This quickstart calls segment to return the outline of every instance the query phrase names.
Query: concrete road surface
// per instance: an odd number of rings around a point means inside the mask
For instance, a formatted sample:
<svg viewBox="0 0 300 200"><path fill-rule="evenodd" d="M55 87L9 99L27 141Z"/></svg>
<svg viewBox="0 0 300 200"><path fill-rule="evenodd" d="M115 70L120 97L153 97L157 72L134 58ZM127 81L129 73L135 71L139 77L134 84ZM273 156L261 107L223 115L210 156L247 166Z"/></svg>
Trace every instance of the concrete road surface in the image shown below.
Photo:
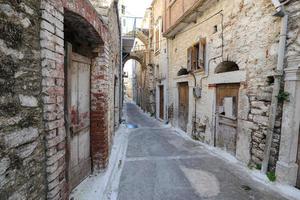
<svg viewBox="0 0 300 200"><path fill-rule="evenodd" d="M130 131L125 161L120 180L118 198L120 200L205 200L283 200L284 198L269 191L256 182L252 181L250 177L241 171L236 169L233 164L225 161L208 152L208 150L199 144L185 139L172 129L163 127L160 123L146 116L133 104L127 102L127 107L128 123L138 124L138 128Z"/></svg>

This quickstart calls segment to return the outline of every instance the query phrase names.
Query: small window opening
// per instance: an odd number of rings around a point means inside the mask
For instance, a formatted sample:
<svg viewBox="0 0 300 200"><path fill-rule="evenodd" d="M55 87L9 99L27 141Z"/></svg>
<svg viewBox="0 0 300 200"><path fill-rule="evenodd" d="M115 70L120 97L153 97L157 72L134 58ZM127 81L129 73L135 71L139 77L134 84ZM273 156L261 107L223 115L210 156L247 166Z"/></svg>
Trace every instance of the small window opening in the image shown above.
<svg viewBox="0 0 300 200"><path fill-rule="evenodd" d="M239 69L238 65L234 62L230 61L225 61L221 63L216 67L215 73L217 73L215 74L222 73L236 71L240 70Z"/></svg>
<svg viewBox="0 0 300 200"><path fill-rule="evenodd" d="M214 32L212 33L217 33L218 31L218 26L216 24L214 27Z"/></svg>
<svg viewBox="0 0 300 200"><path fill-rule="evenodd" d="M268 85L273 85L274 83L274 77L272 76L268 76L267 79Z"/></svg>

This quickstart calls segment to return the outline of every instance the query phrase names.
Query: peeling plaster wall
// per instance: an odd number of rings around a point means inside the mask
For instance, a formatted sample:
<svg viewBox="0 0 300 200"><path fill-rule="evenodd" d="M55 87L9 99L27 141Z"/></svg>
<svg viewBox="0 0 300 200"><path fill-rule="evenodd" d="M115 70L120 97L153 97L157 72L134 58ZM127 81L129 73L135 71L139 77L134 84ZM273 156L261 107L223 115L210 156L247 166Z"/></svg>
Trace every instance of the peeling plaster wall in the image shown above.
<svg viewBox="0 0 300 200"><path fill-rule="evenodd" d="M44 135L42 119L41 75L40 43L39 42L40 18L39 14L40 6L40 0L20 1L2 0L0 3L0 89L1 92L0 97L0 200L13 199L46 199L45 170L45 156Z"/></svg>

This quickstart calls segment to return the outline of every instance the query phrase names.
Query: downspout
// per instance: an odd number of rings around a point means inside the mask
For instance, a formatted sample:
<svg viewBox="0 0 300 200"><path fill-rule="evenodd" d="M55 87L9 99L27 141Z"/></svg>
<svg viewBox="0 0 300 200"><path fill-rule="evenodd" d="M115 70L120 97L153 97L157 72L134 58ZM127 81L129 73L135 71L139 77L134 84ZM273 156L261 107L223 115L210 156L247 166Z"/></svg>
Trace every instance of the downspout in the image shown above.
<svg viewBox="0 0 300 200"><path fill-rule="evenodd" d="M166 124L169 124L169 69L170 61L169 57L170 59L169 51L170 53L169 48L169 40L170 39L166 38L167 42L166 40L167 44L167 66L166 75L167 79L166 84L166 98L167 96L166 101Z"/></svg>
<svg viewBox="0 0 300 200"><path fill-rule="evenodd" d="M285 10L283 4L280 3L279 0L271 0L274 5L277 11L275 15L274 16L283 18L281 20L281 28L279 45L278 52L277 68L275 73L274 76L274 82L272 98L270 109L269 120L266 138L266 143L264 153L264 159L263 159L261 172L265 174L267 173L270 156L270 150L271 148L274 129L276 117L276 113L278 105L278 100L277 96L279 95L281 83L283 75L284 63L287 37L288 27L288 15ZM287 0L286 3L288 2Z"/></svg>
<svg viewBox="0 0 300 200"><path fill-rule="evenodd" d="M193 123L192 134L193 136L196 130L196 117L197 109L196 111L197 107L197 99L195 95L194 98L195 102L194 107L194 116ZM193 76L194 80L194 88L196 88L197 84L195 73L192 71L189 73Z"/></svg>

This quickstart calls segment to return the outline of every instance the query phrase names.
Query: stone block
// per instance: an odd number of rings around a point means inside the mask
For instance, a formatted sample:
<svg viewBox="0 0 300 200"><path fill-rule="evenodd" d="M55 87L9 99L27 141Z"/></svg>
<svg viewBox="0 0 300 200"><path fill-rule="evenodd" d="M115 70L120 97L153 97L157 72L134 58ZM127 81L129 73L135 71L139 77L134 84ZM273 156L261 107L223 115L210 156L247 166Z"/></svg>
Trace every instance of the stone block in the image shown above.
<svg viewBox="0 0 300 200"><path fill-rule="evenodd" d="M29 96L21 94L19 94L19 96L20 104L25 107L36 107L38 106L38 102L37 98L33 96Z"/></svg>
<svg viewBox="0 0 300 200"><path fill-rule="evenodd" d="M4 159L3 157L0 161L0 175L4 174L9 167L10 165L10 159L6 157Z"/></svg>
<svg viewBox="0 0 300 200"><path fill-rule="evenodd" d="M37 128L29 127L31 128L26 128L4 135L4 140L7 147L11 148L19 146L24 144L30 142L34 141L39 135L38 130Z"/></svg>
<svg viewBox="0 0 300 200"><path fill-rule="evenodd" d="M261 124L265 126L268 126L269 121L268 117L259 115L254 115L253 120L255 122L259 124Z"/></svg>
<svg viewBox="0 0 300 200"><path fill-rule="evenodd" d="M38 145L38 142L35 142L27 144L24 146L22 146L18 148L16 152L17 156L18 156L22 159L24 159L30 156L34 151Z"/></svg>

